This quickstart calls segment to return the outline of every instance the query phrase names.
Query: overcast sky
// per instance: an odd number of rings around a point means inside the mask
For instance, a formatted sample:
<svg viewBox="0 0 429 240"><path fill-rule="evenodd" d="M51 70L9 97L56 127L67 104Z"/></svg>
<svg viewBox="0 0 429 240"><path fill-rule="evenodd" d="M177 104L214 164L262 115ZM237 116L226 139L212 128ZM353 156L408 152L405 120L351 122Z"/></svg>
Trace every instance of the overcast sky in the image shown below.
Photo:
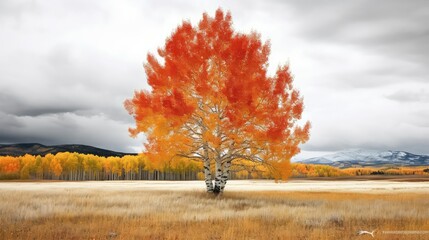
<svg viewBox="0 0 429 240"><path fill-rule="evenodd" d="M305 110L304 118L312 121L311 140L302 147L304 157L353 148L365 148L379 150L400 150L429 155L429 2L424 0L346 1L341 0L333 1L189 1L110 1L106 0L38 1L0 0L0 143L37 142L44 144L86 144L118 151L133 152L141 148L144 136L134 139L129 137L127 129L135 124L123 107L123 101L133 96L133 90L147 88L146 78L142 66L148 51L155 52L182 20L189 19L195 25L205 11L212 15L218 7L231 11L235 29L240 32L255 30L271 42L270 70L274 70L279 64L290 63L296 85L304 96Z"/></svg>

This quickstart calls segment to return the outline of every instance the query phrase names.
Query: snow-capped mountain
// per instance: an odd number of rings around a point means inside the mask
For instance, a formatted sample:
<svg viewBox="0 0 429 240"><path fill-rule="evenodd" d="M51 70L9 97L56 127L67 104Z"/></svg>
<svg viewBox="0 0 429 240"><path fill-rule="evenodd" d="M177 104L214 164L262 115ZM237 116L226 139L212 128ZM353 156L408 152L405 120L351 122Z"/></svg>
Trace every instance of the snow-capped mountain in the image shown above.
<svg viewBox="0 0 429 240"><path fill-rule="evenodd" d="M365 166L379 166L383 165L406 166L429 166L429 155L418 155L410 153L403 151L377 151L371 150L353 149L351 150L342 151L334 154L326 155L319 157L310 158L308 159L299 161L299 162L309 164L317 164L328 165L337 167L341 168Z"/></svg>

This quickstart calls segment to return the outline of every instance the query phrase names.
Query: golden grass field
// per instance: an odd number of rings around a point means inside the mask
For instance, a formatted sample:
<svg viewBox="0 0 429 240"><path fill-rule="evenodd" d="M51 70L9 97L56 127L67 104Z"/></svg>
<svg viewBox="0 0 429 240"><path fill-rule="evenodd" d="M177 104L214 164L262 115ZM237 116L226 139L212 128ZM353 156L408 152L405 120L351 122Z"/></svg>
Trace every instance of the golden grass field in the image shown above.
<svg viewBox="0 0 429 240"><path fill-rule="evenodd" d="M60 182L45 189L41 187L32 189L19 187L15 189L0 187L0 222L1 226L0 239L226 239L374 239L369 235L357 235L358 230L376 230L375 239L429 239L429 195L427 191L385 193L374 191L370 193L333 191L329 192L299 191L228 191L228 185L224 194L216 197L199 190L180 191L152 190L137 187L115 188L110 189L105 181L102 188L80 188L79 182L75 188L67 187L62 188ZM341 180L336 183L341 186Z"/></svg>

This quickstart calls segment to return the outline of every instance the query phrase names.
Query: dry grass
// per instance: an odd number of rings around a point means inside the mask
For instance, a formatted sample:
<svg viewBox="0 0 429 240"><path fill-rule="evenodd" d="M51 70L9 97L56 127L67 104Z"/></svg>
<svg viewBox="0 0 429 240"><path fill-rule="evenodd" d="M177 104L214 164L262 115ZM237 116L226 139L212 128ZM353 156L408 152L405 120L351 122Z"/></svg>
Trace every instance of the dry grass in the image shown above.
<svg viewBox="0 0 429 240"><path fill-rule="evenodd" d="M1 226L0 239L219 239L372 239L369 235L357 236L356 231L377 229L376 239L429 239L429 233L413 234L386 234L381 231L396 230L429 230L429 195L421 193L377 194L349 193L306 192L227 192L218 198L202 192L173 192L152 191L68 189L51 189L38 191L1 190L0 195L0 222Z"/></svg>

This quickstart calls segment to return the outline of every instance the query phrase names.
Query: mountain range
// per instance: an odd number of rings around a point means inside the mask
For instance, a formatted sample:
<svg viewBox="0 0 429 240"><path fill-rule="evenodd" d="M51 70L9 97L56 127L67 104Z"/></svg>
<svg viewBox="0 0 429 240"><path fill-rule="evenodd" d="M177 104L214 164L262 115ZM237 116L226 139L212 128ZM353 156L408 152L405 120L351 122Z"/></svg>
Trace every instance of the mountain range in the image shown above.
<svg viewBox="0 0 429 240"><path fill-rule="evenodd" d="M418 155L403 151L390 151L392 150L384 151L366 150L360 149L354 149L350 150L342 151L332 154L326 155L319 157L315 157L299 161L298 162L309 164L314 164L327 165L336 167L341 168L358 167L375 166L429 166L429 155Z"/></svg>
<svg viewBox="0 0 429 240"><path fill-rule="evenodd" d="M42 144L36 143L23 143L19 144L0 144L0 156L22 156L26 154L46 156L48 153L55 154L59 152L75 152L85 154L91 154L105 157L114 156L121 157L125 155L135 155L135 153L127 153L117 152L109 150L98 148L91 146L75 144L67 145L63 145L47 146Z"/></svg>

